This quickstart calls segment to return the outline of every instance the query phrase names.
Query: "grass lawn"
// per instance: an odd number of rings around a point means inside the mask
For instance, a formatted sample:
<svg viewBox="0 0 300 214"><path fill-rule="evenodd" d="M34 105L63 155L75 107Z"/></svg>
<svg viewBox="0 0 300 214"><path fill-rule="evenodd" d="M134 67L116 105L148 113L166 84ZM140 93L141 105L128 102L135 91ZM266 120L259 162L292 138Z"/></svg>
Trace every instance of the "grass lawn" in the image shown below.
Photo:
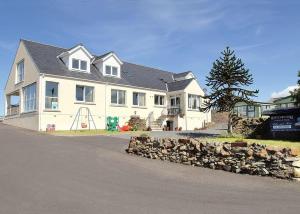
<svg viewBox="0 0 300 214"><path fill-rule="evenodd" d="M60 136L87 136L100 135L111 136L116 135L127 134L131 135L138 136L145 133L149 133L146 131L132 131L122 132L116 131L98 130L81 130L73 131L75 130L69 131L71 130L65 130L67 131L63 131L45 132L48 134Z"/></svg>
<svg viewBox="0 0 300 214"><path fill-rule="evenodd" d="M300 153L300 141L296 141L280 140L273 140L255 139L247 139L235 137L218 137L214 138L206 138L206 141L211 142L230 142L241 141L250 143L254 143L268 145L273 146L284 147L295 148L298 152L299 155Z"/></svg>

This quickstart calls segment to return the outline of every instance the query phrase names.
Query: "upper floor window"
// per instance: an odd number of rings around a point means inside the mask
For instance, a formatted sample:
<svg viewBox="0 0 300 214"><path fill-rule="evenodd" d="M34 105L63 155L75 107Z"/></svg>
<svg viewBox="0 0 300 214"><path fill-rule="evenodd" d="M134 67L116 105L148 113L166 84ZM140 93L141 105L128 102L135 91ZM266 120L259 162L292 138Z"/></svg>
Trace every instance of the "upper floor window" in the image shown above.
<svg viewBox="0 0 300 214"><path fill-rule="evenodd" d="M58 84L57 82L53 82L47 81L46 83L45 106L46 109L55 110L59 109L58 108Z"/></svg>
<svg viewBox="0 0 300 214"><path fill-rule="evenodd" d="M118 68L114 66L110 66L106 65L105 68L105 74L107 75L114 76L118 76Z"/></svg>
<svg viewBox="0 0 300 214"><path fill-rule="evenodd" d="M24 87L23 91L24 101L24 107L23 111L26 112L28 112L36 110L36 83L35 83L28 86Z"/></svg>
<svg viewBox="0 0 300 214"><path fill-rule="evenodd" d="M17 79L16 83L18 83L24 80L24 60L21 60L17 65Z"/></svg>
<svg viewBox="0 0 300 214"><path fill-rule="evenodd" d="M133 105L136 106L145 106L146 104L146 94L144 93L133 92Z"/></svg>
<svg viewBox="0 0 300 214"><path fill-rule="evenodd" d="M111 104L121 105L125 105L126 101L126 91L122 90L120 90L112 89L111 92Z"/></svg>
<svg viewBox="0 0 300 214"><path fill-rule="evenodd" d="M174 96L175 97L171 97L170 100L170 106L173 107L177 107L175 108L180 107L180 97Z"/></svg>
<svg viewBox="0 0 300 214"><path fill-rule="evenodd" d="M200 107L200 96L196 95L189 94L188 97L188 107L189 109L193 109L198 110Z"/></svg>
<svg viewBox="0 0 300 214"><path fill-rule="evenodd" d="M94 87L88 86L86 86L76 85L76 101L85 102L94 102Z"/></svg>
<svg viewBox="0 0 300 214"><path fill-rule="evenodd" d="M162 95L155 95L154 98L154 104L157 105L163 106L164 105L164 101L165 97Z"/></svg>
<svg viewBox="0 0 300 214"><path fill-rule="evenodd" d="M72 62L72 69L80 70L85 71L87 70L87 61L83 60L75 59L73 57Z"/></svg>

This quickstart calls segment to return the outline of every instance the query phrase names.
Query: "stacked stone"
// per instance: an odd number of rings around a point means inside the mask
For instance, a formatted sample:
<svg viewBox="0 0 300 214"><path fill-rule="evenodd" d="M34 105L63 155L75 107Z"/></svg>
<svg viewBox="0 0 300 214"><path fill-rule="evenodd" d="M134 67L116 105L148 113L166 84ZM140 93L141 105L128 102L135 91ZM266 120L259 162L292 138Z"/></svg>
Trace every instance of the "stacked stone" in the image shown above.
<svg viewBox="0 0 300 214"><path fill-rule="evenodd" d="M213 169L225 170L230 172L264 176L270 176L285 179L293 179L295 171L293 164L300 160L300 159L296 157L296 152L289 148L281 148L273 147L257 144L247 144L246 142L224 143L211 143L201 142L194 139L157 139L149 137L132 137L130 141L128 149L126 151L131 154L135 154L141 156L153 159L167 160L172 162L195 166L207 167Z"/></svg>

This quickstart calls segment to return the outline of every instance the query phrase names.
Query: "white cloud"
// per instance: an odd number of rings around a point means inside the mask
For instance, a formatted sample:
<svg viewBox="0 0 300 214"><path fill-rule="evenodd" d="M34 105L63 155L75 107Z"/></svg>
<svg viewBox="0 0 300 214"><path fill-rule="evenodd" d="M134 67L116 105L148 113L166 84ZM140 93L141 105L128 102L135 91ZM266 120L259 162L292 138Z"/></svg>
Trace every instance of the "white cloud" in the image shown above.
<svg viewBox="0 0 300 214"><path fill-rule="evenodd" d="M271 94L271 97L272 99L277 98L288 96L289 96L291 91L293 91L297 88L299 87L296 85L293 86L289 86L283 90L282 91L274 92Z"/></svg>

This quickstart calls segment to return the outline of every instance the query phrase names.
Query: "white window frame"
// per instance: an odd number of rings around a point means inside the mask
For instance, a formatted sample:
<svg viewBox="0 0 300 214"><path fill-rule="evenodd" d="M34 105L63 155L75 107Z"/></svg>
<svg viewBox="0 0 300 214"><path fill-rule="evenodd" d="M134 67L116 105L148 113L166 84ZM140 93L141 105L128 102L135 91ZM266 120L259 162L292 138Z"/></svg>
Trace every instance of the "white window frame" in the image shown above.
<svg viewBox="0 0 300 214"><path fill-rule="evenodd" d="M25 60L24 59L20 60L17 64L16 71L16 84L17 84L24 81L25 65ZM19 66L22 65L22 70L20 74Z"/></svg>
<svg viewBox="0 0 300 214"><path fill-rule="evenodd" d="M37 90L36 83L33 83L24 87L23 88L23 112L26 113L36 111L37 107L36 104L37 98L36 93L37 95ZM34 92L33 96L28 98L28 95L26 95L26 90L30 88L30 87L34 87L35 90L32 92ZM32 108L29 108L27 109L28 106L30 106L30 102L32 102L31 105L32 103Z"/></svg>
<svg viewBox="0 0 300 214"><path fill-rule="evenodd" d="M85 60L81 60L76 58L72 58L71 61L71 66L72 70L79 71L87 72L88 70L88 62ZM78 68L74 68L73 65L73 60L78 60ZM85 70L81 68L81 64L82 62L86 62L86 69Z"/></svg>
<svg viewBox="0 0 300 214"><path fill-rule="evenodd" d="M132 96L133 94L132 104L133 106L142 107L146 107L146 93L142 92L133 92ZM144 102L144 105L141 105L140 100L140 96L143 95L144 95L144 100L145 98ZM133 103L134 101L134 94L137 94L137 105Z"/></svg>
<svg viewBox="0 0 300 214"><path fill-rule="evenodd" d="M156 94L155 96L154 94L154 105L157 106L164 106L165 104L165 96L164 95L160 95ZM158 104L155 103L155 98L158 97ZM161 101L161 97L163 101L162 103Z"/></svg>
<svg viewBox="0 0 300 214"><path fill-rule="evenodd" d="M170 107L173 108L179 108L181 104L180 105L181 100L180 96L171 96L170 98ZM174 99L175 101L175 105L172 105L171 102L172 104L171 100ZM177 99L179 99L179 103L177 103Z"/></svg>
<svg viewBox="0 0 300 214"><path fill-rule="evenodd" d="M95 87L93 86L80 85L76 85L75 90L75 98L76 102L85 103L94 103L95 101ZM93 94L92 101L86 101L86 89L87 87L92 88L93 92ZM77 87L83 87L83 100L78 100L77 97Z"/></svg>
<svg viewBox="0 0 300 214"><path fill-rule="evenodd" d="M199 95L192 94L188 94L188 109L193 110L199 110L199 109L201 106L201 96ZM196 105L194 105L195 103L193 102L196 102Z"/></svg>
<svg viewBox="0 0 300 214"><path fill-rule="evenodd" d="M50 81L46 81L45 86L45 109L48 110L58 110L59 108L59 84L58 82ZM57 84L57 96L47 96L47 83L53 83ZM50 108L48 108L46 107L47 99L57 99L57 107L55 108L53 108L53 106Z"/></svg>
<svg viewBox="0 0 300 214"><path fill-rule="evenodd" d="M126 91L124 90L115 89L111 89L111 105L125 106L126 104L127 99L126 98ZM117 95L117 103L113 103L112 100L112 92L114 91L118 92L116 93ZM119 103L119 94L120 92L124 92L124 103Z"/></svg>
<svg viewBox="0 0 300 214"><path fill-rule="evenodd" d="M117 77L119 76L119 68L117 66L105 65L104 68L104 73L106 76L110 76ZM113 69L114 67L117 71L117 73L115 76L113 73ZM109 68L110 72L108 73L106 72L106 68L109 67L110 69Z"/></svg>

